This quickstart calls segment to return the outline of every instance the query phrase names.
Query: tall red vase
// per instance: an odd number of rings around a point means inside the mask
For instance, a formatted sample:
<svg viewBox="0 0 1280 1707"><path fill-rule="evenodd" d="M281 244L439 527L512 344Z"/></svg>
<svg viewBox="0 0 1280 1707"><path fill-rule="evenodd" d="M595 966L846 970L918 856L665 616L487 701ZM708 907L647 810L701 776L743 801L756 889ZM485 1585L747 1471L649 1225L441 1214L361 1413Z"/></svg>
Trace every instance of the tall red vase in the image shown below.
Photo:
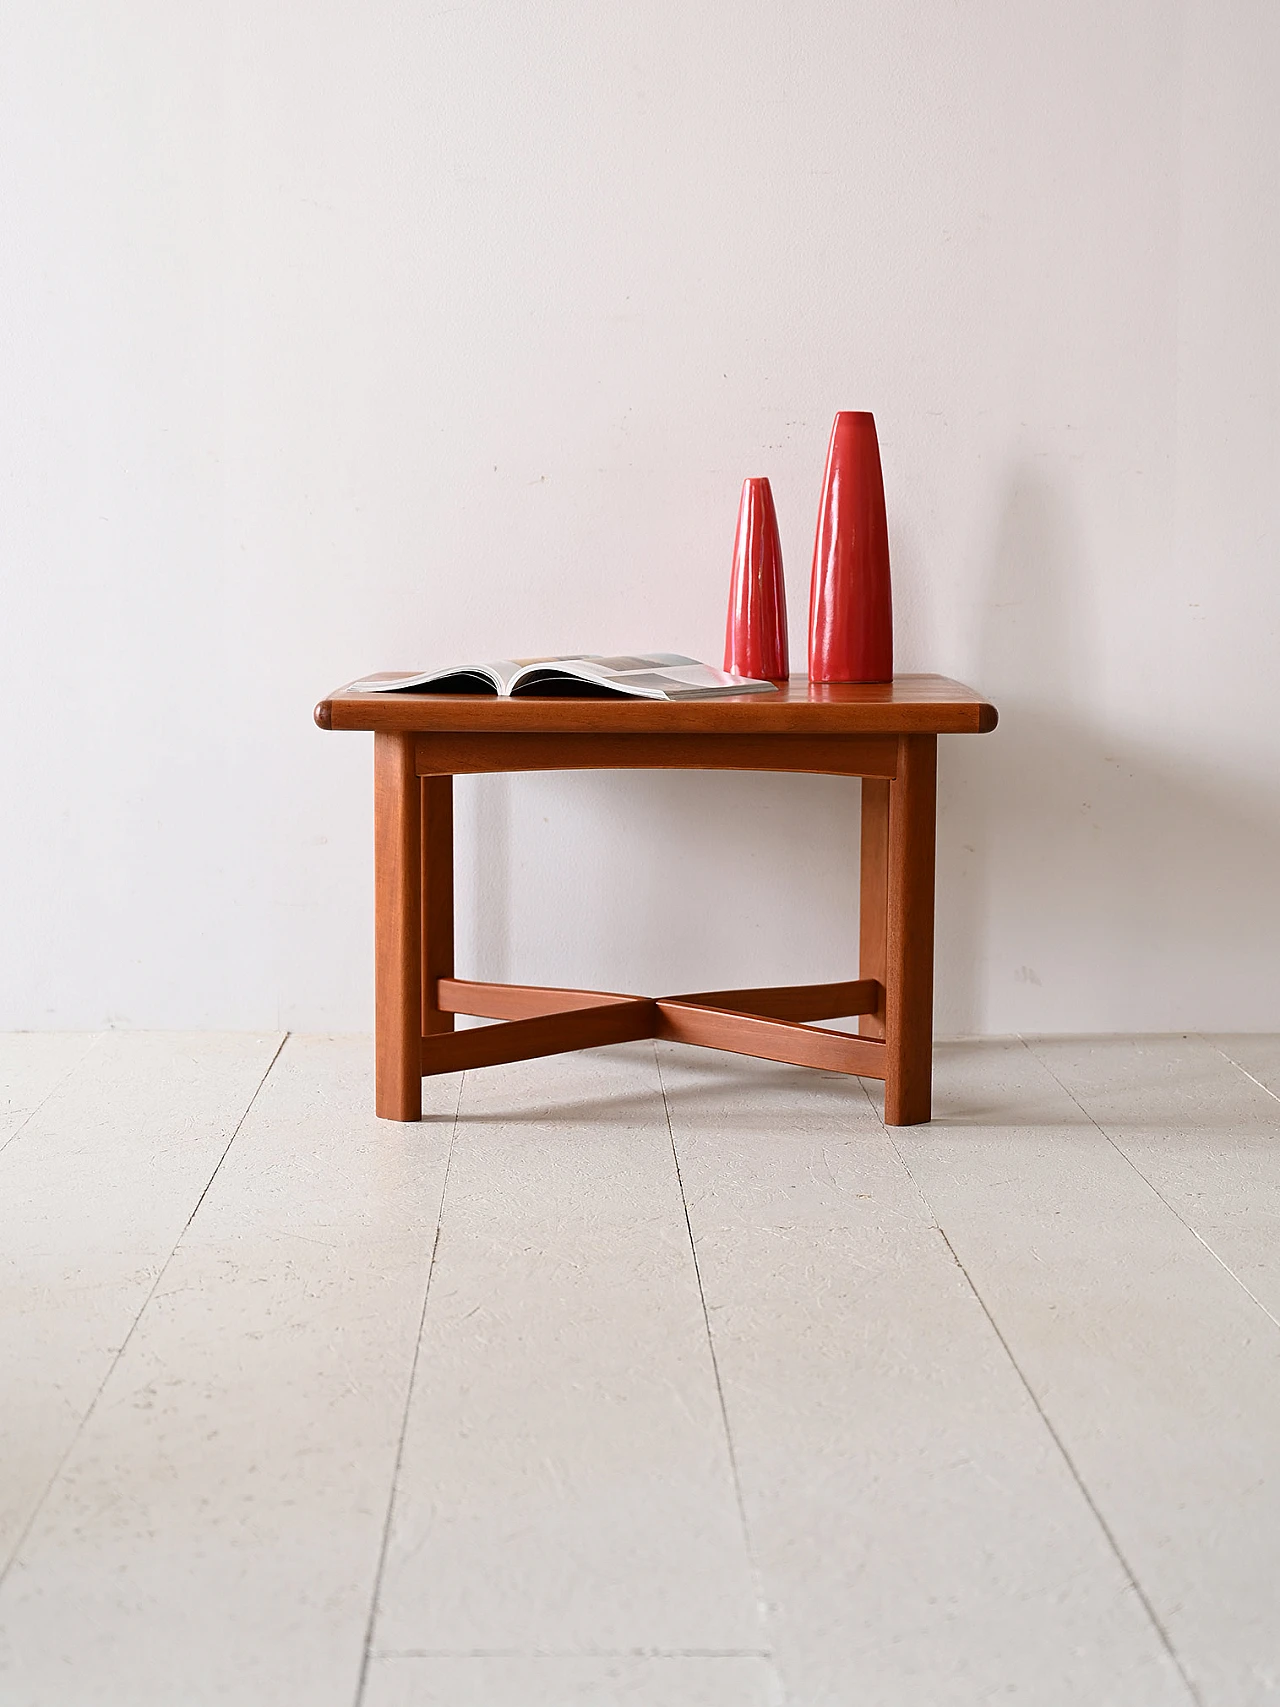
<svg viewBox="0 0 1280 1707"><path fill-rule="evenodd" d="M743 484L735 539L724 657L724 670L740 675L774 681L785 680L789 673L787 620L782 554L771 487L768 478L747 478Z"/></svg>
<svg viewBox="0 0 1280 1707"><path fill-rule="evenodd" d="M836 415L830 440L816 533L810 594L809 677L812 683L892 681L893 672L892 617L888 536L881 463L873 414L846 410Z"/></svg>

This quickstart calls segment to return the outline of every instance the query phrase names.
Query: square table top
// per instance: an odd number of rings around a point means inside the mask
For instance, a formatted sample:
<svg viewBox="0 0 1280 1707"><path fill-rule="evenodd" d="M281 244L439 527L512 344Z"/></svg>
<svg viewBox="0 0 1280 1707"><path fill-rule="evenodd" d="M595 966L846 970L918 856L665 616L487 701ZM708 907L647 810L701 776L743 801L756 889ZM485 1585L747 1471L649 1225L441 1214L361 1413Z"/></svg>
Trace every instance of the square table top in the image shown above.
<svg viewBox="0 0 1280 1707"><path fill-rule="evenodd" d="M820 734L897 734L986 733L997 725L997 709L972 688L938 675L912 673L882 684L811 684L805 676L793 676L775 692L679 701L660 701L626 698L516 697L406 692L379 694L338 688L315 707L315 721L322 729L416 733L459 732L517 733Z"/></svg>

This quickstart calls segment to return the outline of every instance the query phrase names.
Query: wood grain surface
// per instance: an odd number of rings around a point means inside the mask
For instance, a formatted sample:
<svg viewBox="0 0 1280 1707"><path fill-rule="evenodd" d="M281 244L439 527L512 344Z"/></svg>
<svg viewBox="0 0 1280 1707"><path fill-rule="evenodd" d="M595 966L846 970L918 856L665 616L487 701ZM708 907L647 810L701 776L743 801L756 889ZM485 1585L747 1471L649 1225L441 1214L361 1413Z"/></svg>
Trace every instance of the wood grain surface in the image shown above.
<svg viewBox="0 0 1280 1707"><path fill-rule="evenodd" d="M414 769L413 742L390 732L375 736L375 955L376 1103L378 1115L386 1119L415 1121L421 1118L420 1040L422 1033L422 785Z"/></svg>
<svg viewBox="0 0 1280 1707"><path fill-rule="evenodd" d="M558 987L528 986L449 978L439 979L437 998L440 1009L451 1014L507 1020L530 1018L634 1001L641 998L628 995Z"/></svg>
<svg viewBox="0 0 1280 1707"><path fill-rule="evenodd" d="M456 1072L652 1037L656 1026L655 1003L645 999L633 999L538 1015L449 1034L439 1033L421 1038L421 1074L428 1075Z"/></svg>
<svg viewBox="0 0 1280 1707"><path fill-rule="evenodd" d="M658 770L675 768L810 773L893 778L897 761L897 739L891 735L824 734L789 732L753 735L730 732L669 734L664 733L455 731L418 734L416 741L416 769L424 777L554 770Z"/></svg>
<svg viewBox="0 0 1280 1707"><path fill-rule="evenodd" d="M454 1031L453 1013L440 1007L435 997L439 981L454 975L453 795L452 775L432 775L421 781L421 970L422 1034Z"/></svg>
<svg viewBox="0 0 1280 1707"><path fill-rule="evenodd" d="M851 1035L801 1024L675 1000L660 1000L655 1004L659 1017L657 1035L665 1039L792 1064L881 1079L886 1077L886 1045Z"/></svg>
<svg viewBox="0 0 1280 1707"><path fill-rule="evenodd" d="M974 690L940 675L901 675L888 684L812 684L798 675L774 693L682 702L553 698L351 693L347 687L337 689L316 706L315 721L323 729L430 733L443 731L584 733L767 734L984 733L996 727L997 710Z"/></svg>
<svg viewBox="0 0 1280 1707"><path fill-rule="evenodd" d="M820 984L737 989L688 993L670 999L683 1003L795 1022L819 1021L873 1012L883 1005L883 989L874 979Z"/></svg>
<svg viewBox="0 0 1280 1707"><path fill-rule="evenodd" d="M937 741L933 736L917 735L901 739L898 779L891 785L888 836L886 972L883 979L886 995L886 1059L885 1122L890 1125L914 1125L931 1119L932 1027L934 952L936 779Z"/></svg>
<svg viewBox="0 0 1280 1707"><path fill-rule="evenodd" d="M861 793L860 920L859 978L874 982L878 995L876 1007L863 1015L859 1027L860 1035L872 1040L883 1040L885 1036L885 981L887 974L888 882L890 784L878 779L864 778Z"/></svg>

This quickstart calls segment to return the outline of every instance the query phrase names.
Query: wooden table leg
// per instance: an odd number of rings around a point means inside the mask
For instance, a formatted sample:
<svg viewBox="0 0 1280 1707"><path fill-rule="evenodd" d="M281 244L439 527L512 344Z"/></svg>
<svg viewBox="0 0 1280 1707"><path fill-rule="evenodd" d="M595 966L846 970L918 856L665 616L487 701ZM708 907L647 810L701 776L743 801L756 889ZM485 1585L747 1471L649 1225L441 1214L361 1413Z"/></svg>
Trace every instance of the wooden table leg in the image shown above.
<svg viewBox="0 0 1280 1707"><path fill-rule="evenodd" d="M887 935L889 814L890 782L876 778L864 778L862 782L861 821L859 978L876 980L883 989L877 1011L860 1016L859 1034L865 1038L883 1040L885 1036L885 1005L883 991L887 978Z"/></svg>
<svg viewBox="0 0 1280 1707"><path fill-rule="evenodd" d="M933 734L900 737L897 775L889 789L886 975L886 1059L885 1122L891 1125L912 1125L931 1119L932 1033L937 739Z"/></svg>
<svg viewBox="0 0 1280 1707"><path fill-rule="evenodd" d="M422 1036L455 1030L455 1015L438 1008L438 980L454 977L453 780L452 775L434 775L421 778L422 960L421 964Z"/></svg>
<svg viewBox="0 0 1280 1707"><path fill-rule="evenodd" d="M376 1113L383 1118L410 1122L421 1119L422 997L421 867L422 789L415 769L415 736L379 732L375 734L375 913Z"/></svg>

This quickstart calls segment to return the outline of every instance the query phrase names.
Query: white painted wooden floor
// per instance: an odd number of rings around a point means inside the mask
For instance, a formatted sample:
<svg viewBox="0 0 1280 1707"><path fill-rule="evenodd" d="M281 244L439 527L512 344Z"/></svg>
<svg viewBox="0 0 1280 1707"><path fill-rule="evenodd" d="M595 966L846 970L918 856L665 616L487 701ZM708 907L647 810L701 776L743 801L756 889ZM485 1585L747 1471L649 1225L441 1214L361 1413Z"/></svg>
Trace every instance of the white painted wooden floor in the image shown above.
<svg viewBox="0 0 1280 1707"><path fill-rule="evenodd" d="M991 1042L938 1050L934 1124L886 1134L870 1084L669 1046L635 1045L427 1082L429 1120L404 1128L373 1119L368 1039L112 1033L0 1037L0 1568L0 1701L7 1707L562 1707L933 1707L1012 1700L1038 1707L1247 1707L1280 1701L1280 1038Z"/></svg>

